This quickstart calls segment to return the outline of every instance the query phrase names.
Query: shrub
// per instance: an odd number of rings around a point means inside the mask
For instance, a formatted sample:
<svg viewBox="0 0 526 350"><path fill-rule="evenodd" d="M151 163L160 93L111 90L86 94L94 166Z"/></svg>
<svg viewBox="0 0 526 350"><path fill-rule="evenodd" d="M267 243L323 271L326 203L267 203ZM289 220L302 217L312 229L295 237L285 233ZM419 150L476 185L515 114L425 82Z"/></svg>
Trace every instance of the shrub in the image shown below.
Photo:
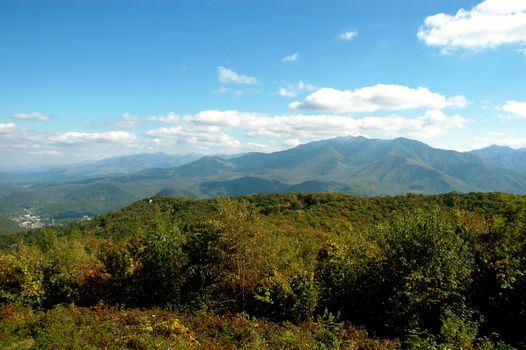
<svg viewBox="0 0 526 350"><path fill-rule="evenodd" d="M368 250L379 251L362 260L362 266L355 266L351 271L353 275L349 280L345 296L347 303L341 303L344 314L351 320L365 325L383 333L398 336L402 336L412 329L421 330L428 330L433 334L440 332L442 311L449 307L454 309L465 304L466 292L470 285L474 268L474 258L467 244L456 232L455 226L447 218L436 212L429 214L417 214L401 217L388 224L378 226L370 235L372 247Z"/></svg>
<svg viewBox="0 0 526 350"><path fill-rule="evenodd" d="M207 300L211 306L224 309L239 310L245 309L257 283L271 270L270 265L273 250L271 241L263 230L259 218L254 209L245 202L241 202L230 198L220 198L217 204L216 213L210 218L188 228L189 232L189 238L184 250L188 257L188 263L186 274L185 294L189 299L193 298L198 302Z"/></svg>
<svg viewBox="0 0 526 350"><path fill-rule="evenodd" d="M298 322L311 319L314 313L317 301L317 289L314 283L313 273L298 269L287 277L276 271L271 277L267 278L258 284L254 295L255 301L254 311L258 314L269 318L273 320L282 321L286 320Z"/></svg>

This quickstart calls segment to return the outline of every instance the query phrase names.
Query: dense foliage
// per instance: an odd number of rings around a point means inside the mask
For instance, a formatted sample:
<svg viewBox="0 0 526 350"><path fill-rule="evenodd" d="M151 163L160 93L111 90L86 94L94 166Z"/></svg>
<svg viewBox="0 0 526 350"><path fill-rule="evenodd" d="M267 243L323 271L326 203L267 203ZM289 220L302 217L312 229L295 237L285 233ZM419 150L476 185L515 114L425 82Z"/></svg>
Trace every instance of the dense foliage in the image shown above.
<svg viewBox="0 0 526 350"><path fill-rule="evenodd" d="M385 348L504 349L526 345L526 202L526 197L501 194L450 194L434 196L413 195L367 199L339 194L299 194L265 195L197 201L175 198L156 198L141 201L116 213L106 214L91 221L35 230L19 236L4 237L0 261L0 347L25 348L82 348L85 343L107 348L209 348L222 347L271 348ZM64 345L56 345L73 333L79 333Z"/></svg>

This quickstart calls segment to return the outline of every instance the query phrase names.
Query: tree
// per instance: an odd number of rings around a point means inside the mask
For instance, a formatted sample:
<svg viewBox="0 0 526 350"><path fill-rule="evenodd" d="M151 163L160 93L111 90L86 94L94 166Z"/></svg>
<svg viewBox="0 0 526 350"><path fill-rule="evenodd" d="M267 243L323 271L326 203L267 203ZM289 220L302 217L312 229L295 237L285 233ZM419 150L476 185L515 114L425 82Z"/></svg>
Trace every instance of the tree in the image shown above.
<svg viewBox="0 0 526 350"><path fill-rule="evenodd" d="M223 308L237 307L244 309L258 282L271 271L270 264L273 250L271 241L263 230L260 220L254 209L246 202L226 197L218 199L215 214L210 218L190 227L189 239L184 251L188 254L189 262L187 272L186 294L189 296L197 291L200 300L215 301L216 306Z"/></svg>

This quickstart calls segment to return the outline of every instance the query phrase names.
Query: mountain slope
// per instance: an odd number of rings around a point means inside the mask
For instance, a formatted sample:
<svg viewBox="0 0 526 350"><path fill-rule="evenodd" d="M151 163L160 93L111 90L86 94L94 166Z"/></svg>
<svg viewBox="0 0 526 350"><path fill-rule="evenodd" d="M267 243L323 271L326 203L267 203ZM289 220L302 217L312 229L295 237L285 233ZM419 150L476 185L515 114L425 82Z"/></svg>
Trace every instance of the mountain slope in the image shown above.
<svg viewBox="0 0 526 350"><path fill-rule="evenodd" d="M80 218L84 215L93 215L119 208L138 199L158 194L199 198L223 195L236 195L262 193L303 192L341 192L367 196L412 193L431 194L455 191L462 192L507 192L521 194L526 193L526 176L509 168L494 166L487 160L481 159L476 153L464 153L433 148L423 143L403 138L388 140L369 139L362 137L341 137L301 145L291 149L272 153L250 153L227 158L208 156L176 167L147 169L131 174L90 177L78 176L68 180L43 180L36 182L14 184L0 183L0 220L18 216L22 210L30 209L47 221L58 218Z"/></svg>
<svg viewBox="0 0 526 350"><path fill-rule="evenodd" d="M526 148L518 149L514 149L507 147L493 145L489 147L469 152L477 156L494 166L503 168L526 175Z"/></svg>
<svg viewBox="0 0 526 350"><path fill-rule="evenodd" d="M526 182L523 177L508 170L491 166L475 155L451 151L436 149L417 141L401 138L390 140L378 140L361 137L342 137L329 140L319 141L301 145L289 150L269 154L259 153L251 153L229 160L236 167L231 169L231 173L250 174L293 184L314 180L324 182L334 182L354 188L357 193L370 195L381 194L396 194L408 192L429 193L436 193L448 191L498 191L524 193L526 189Z"/></svg>

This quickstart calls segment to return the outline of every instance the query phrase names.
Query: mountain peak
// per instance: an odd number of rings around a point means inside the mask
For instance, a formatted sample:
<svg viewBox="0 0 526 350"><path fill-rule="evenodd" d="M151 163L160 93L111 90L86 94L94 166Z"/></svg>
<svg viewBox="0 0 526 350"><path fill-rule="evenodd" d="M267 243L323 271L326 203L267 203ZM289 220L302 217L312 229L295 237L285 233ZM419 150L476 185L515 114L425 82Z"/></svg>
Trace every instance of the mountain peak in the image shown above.
<svg viewBox="0 0 526 350"><path fill-rule="evenodd" d="M473 150L469 153L472 153L484 159L490 158L501 155L508 155L516 152L518 151L510 147L506 146L496 145L494 144L487 147L481 149Z"/></svg>

